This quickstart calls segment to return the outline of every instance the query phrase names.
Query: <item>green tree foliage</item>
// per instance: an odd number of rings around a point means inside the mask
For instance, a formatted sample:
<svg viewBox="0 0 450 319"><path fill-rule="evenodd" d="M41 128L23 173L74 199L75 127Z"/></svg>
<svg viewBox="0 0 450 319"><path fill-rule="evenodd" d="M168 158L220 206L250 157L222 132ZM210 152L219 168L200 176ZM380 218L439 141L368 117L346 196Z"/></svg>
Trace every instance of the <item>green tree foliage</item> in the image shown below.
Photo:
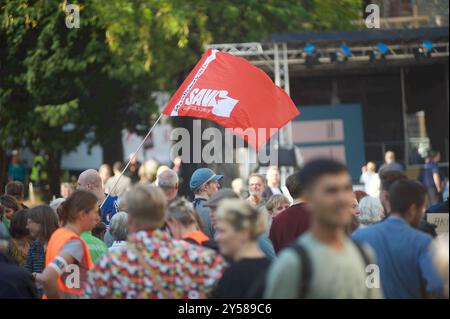
<svg viewBox="0 0 450 319"><path fill-rule="evenodd" d="M352 28L352 21L359 18L362 0L238 0L222 1L200 0L91 0L87 1L67 0L0 0L0 144L3 149L20 146L28 146L35 152L43 151L51 157L49 171L54 180L52 190L56 193L61 155L73 150L88 137L92 145L98 143L104 148L104 161L110 162L122 158L121 129L126 128L134 131L147 129L151 115L157 112L152 96L153 91L174 91L203 52L206 44L214 42L235 42L258 41L277 31L329 30ZM79 4L80 8L80 28L67 29L65 7L69 3Z"/></svg>
<svg viewBox="0 0 450 319"><path fill-rule="evenodd" d="M121 70L126 69L126 74L132 73L136 74L149 71L155 76L160 89L173 89L173 76L185 70L189 70L204 50L206 44L213 43L260 41L273 32L284 32L344 30L355 28L354 22L361 17L362 0L236 0L222 1L200 0L136 0L132 1L114 0L107 1L95 0L91 3L95 8L106 32L108 43L112 51L122 60L128 62L119 69L110 70L114 73L124 74Z"/></svg>

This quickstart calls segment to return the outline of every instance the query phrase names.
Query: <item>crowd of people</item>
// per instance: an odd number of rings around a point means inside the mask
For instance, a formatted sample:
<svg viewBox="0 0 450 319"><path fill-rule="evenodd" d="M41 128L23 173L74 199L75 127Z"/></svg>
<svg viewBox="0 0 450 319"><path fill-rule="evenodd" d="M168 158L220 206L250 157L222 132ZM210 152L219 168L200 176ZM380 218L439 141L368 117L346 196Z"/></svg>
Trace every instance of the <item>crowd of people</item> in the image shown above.
<svg viewBox="0 0 450 319"><path fill-rule="evenodd" d="M429 204L434 205L444 201L448 198L449 186L449 182L448 180L440 169L438 165L441 159L440 152L433 150L429 150L426 156L423 160L423 167L420 171L416 179L420 181L427 190ZM364 189L367 194L374 197L379 197L380 185L380 174L387 171L404 171L403 165L397 162L395 153L392 151L387 151L385 154L384 162L380 167L377 173L376 167L377 169L376 162L370 161L362 167L362 173L359 181L364 185Z"/></svg>
<svg viewBox="0 0 450 319"><path fill-rule="evenodd" d="M78 177L76 190L69 184L62 185L60 197L45 205L28 208L24 203L24 183L18 180L9 182L0 200L0 298L175 298L190 299L205 298L230 299L261 298L448 298L449 269L448 264L448 236L438 236L426 221L426 212L448 212L448 198L440 198L445 187L435 175L437 154L432 153L418 181L407 178L392 152L386 155L386 162L377 173L374 162L364 168L361 179L366 185L365 191L354 190L350 173L345 165L329 159L319 159L308 162L298 171L289 176L282 186L278 167L269 167L265 175L250 174L246 188L234 181L233 188L221 188L222 176L205 167L197 169L188 181L193 201L179 196L180 179L177 171L165 166L151 168L157 174L146 183L138 183L140 166L133 160L131 173L121 177L122 163L113 164L113 175L107 166L83 171Z"/></svg>

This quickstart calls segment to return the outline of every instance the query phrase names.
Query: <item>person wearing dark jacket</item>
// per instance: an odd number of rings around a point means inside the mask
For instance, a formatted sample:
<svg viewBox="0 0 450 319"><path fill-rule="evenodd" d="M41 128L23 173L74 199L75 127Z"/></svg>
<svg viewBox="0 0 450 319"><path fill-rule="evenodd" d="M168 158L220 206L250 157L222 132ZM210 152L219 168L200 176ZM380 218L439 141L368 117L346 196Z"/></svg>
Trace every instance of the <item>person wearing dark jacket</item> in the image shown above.
<svg viewBox="0 0 450 319"><path fill-rule="evenodd" d="M426 214L431 213L449 213L449 201L447 198L445 201L432 206L427 209Z"/></svg>
<svg viewBox="0 0 450 319"><path fill-rule="evenodd" d="M30 273L18 266L14 260L6 254L7 247L9 246L9 237L4 228L0 228L0 299L32 299L38 297L37 292Z"/></svg>
<svg viewBox="0 0 450 319"><path fill-rule="evenodd" d="M237 199L225 199L220 202L217 212L216 236L221 254L231 260L231 265L225 271L212 295L213 299L258 299L262 298L266 273L270 265L270 261L259 248L258 242L258 238L265 230L267 220L264 215L259 213L257 209L245 200Z"/></svg>
<svg viewBox="0 0 450 319"><path fill-rule="evenodd" d="M267 200L273 195L282 194L282 191L280 187L280 172L277 166L270 166L267 171L266 176L267 184L263 193L263 197Z"/></svg>
<svg viewBox="0 0 450 319"><path fill-rule="evenodd" d="M195 210L198 214L201 220L202 226L202 230L210 239L214 239L214 235L215 231L212 225L210 215L211 209L205 206L206 201L211 198L211 196L219 190L220 186L219 182L223 176L215 174L215 172L208 168L198 168L192 175L189 184L189 186L195 197L192 203Z"/></svg>
<svg viewBox="0 0 450 319"><path fill-rule="evenodd" d="M273 220L269 236L277 253L289 245L309 229L311 221L310 214L306 208L306 204L302 199L302 187L298 172L287 177L286 185L293 199L293 202L291 206L279 214Z"/></svg>

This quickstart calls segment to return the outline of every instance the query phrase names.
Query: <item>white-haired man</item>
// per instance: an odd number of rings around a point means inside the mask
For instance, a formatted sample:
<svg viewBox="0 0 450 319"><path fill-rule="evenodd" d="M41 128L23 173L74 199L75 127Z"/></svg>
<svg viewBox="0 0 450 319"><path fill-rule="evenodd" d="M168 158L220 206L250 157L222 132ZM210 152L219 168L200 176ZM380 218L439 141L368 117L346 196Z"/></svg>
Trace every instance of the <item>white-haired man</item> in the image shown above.
<svg viewBox="0 0 450 319"><path fill-rule="evenodd" d="M177 174L174 170L168 168L160 173L157 177L157 186L160 187L164 194L168 202L170 202L176 198L178 194L179 182L179 178Z"/></svg>

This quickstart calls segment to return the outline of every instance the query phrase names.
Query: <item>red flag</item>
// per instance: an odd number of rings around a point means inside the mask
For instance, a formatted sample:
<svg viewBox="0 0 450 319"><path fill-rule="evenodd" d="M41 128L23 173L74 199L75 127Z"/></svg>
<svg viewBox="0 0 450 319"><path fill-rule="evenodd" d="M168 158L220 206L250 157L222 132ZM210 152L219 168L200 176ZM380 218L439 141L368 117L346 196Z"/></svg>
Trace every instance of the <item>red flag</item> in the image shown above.
<svg viewBox="0 0 450 319"><path fill-rule="evenodd" d="M172 97L163 113L170 116L188 116L209 119L227 128L234 129L241 129L242 131L232 130L235 134L239 135L258 151L262 145L266 143L275 132L286 124L300 113L286 92L274 84L267 74L244 59L216 50L208 49L192 71ZM251 138L245 133L253 130L256 134L256 139Z"/></svg>

